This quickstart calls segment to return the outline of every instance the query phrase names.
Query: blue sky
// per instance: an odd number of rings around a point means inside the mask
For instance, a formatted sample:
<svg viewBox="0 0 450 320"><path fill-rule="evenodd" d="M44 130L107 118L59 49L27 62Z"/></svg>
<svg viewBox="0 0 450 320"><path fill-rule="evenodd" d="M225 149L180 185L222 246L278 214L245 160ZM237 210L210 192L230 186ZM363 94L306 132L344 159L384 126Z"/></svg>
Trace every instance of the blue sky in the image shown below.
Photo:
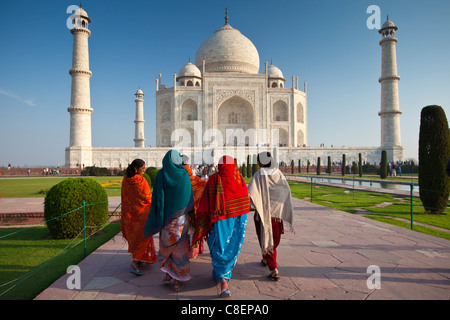
<svg viewBox="0 0 450 320"><path fill-rule="evenodd" d="M368 6L377 5L381 11L381 25L388 15L398 27L397 55L401 117L401 134L406 157L416 159L421 110L425 105L438 104L450 115L450 0L417 1L313 0L238 0L146 1L84 0L83 7L93 21L90 26L92 34L89 40L91 78L92 142L94 147L134 147L135 93L140 86L143 91L146 145L155 145L155 78L162 73L162 84L173 87L173 77L191 57L193 61L201 43L224 24L224 8L228 7L230 24L253 42L259 53L262 73L265 60L279 67L287 80L286 87L292 87L291 76L298 76L301 84L308 82L308 146L378 146L380 142L380 101L381 49L378 43L381 38L376 29L367 29ZM80 5L77 1L54 0L16 0L2 3L0 15L0 127L0 167L10 163L14 166L64 165L65 149L69 144L69 113L71 78L68 71L71 67L73 37L66 26L68 5Z"/></svg>

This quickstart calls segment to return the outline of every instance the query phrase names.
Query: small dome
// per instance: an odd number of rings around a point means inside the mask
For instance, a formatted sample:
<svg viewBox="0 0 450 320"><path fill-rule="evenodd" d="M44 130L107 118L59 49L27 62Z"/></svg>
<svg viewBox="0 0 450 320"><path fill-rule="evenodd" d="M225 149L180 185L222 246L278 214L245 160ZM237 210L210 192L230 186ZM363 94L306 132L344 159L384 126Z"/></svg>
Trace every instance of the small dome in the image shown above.
<svg viewBox="0 0 450 320"><path fill-rule="evenodd" d="M392 21L388 20L382 25L382 28L393 27L395 27L395 25Z"/></svg>
<svg viewBox="0 0 450 320"><path fill-rule="evenodd" d="M189 62L180 69L178 78L183 77L197 77L201 78L201 73L197 66L196 66L190 62Z"/></svg>
<svg viewBox="0 0 450 320"><path fill-rule="evenodd" d="M74 13L75 16L79 16L88 20L89 24L91 21L91 19L89 18L87 13L83 8L79 7Z"/></svg>
<svg viewBox="0 0 450 320"><path fill-rule="evenodd" d="M268 68L268 78L279 78L284 79L283 75L280 69L277 67L271 64Z"/></svg>
<svg viewBox="0 0 450 320"><path fill-rule="evenodd" d="M144 95L142 90L139 88L135 95Z"/></svg>

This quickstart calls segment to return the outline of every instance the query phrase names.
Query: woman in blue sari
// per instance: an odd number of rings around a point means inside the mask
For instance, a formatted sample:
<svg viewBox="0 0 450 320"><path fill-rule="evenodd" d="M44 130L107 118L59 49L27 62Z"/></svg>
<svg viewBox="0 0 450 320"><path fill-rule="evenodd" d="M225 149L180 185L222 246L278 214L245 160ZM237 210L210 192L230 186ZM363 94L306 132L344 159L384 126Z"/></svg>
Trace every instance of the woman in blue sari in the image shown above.
<svg viewBox="0 0 450 320"><path fill-rule="evenodd" d="M145 237L149 237L159 232L159 246L158 259L161 260L161 269L166 275L163 281L166 284L170 284L171 280L174 279L174 290L179 292L184 286L183 282L191 279L190 271L189 252L190 243L188 213L194 209L194 199L190 179L188 173L182 165L182 159L180 153L175 150L170 150L163 159L163 167L158 172L155 178L155 182L152 197L152 205L147 220L144 233Z"/></svg>
<svg viewBox="0 0 450 320"><path fill-rule="evenodd" d="M210 252L213 268L212 274L215 279L221 286L221 297L227 297L231 295L228 284L231 278L233 268L236 264L237 258L242 247L245 236L247 221L247 214L249 211L249 201L247 187L234 162L233 158L229 156L225 156L220 159L218 166L218 172L209 177L206 187L201 199L199 207L195 214L195 232L193 238L193 243L201 239L205 236L208 236L207 241Z"/></svg>

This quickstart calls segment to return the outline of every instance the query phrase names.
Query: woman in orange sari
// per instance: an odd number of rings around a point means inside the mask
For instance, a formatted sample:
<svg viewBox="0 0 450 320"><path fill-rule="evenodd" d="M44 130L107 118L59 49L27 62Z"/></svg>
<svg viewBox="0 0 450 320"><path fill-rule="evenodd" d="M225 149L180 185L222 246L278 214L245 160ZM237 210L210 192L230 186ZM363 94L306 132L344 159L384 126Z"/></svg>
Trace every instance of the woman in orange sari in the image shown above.
<svg viewBox="0 0 450 320"><path fill-rule="evenodd" d="M207 181L204 180L192 174L192 169L188 163L189 158L185 154L182 157L182 161L183 166L188 172L191 183L193 193L194 201L194 207L195 211L198 209L202 195L206 185ZM201 238L197 243L192 245L189 249L189 257L192 259L198 256L198 254L203 254L204 250L204 238Z"/></svg>
<svg viewBox="0 0 450 320"><path fill-rule="evenodd" d="M132 255L131 272L137 275L143 275L139 268L142 263L153 263L157 261L157 256L153 238L154 237L144 238L144 227L150 210L152 195L149 184L143 176L145 169L145 162L140 159L135 159L126 170L126 175L123 179L121 193L121 227L122 235L128 243L128 250Z"/></svg>

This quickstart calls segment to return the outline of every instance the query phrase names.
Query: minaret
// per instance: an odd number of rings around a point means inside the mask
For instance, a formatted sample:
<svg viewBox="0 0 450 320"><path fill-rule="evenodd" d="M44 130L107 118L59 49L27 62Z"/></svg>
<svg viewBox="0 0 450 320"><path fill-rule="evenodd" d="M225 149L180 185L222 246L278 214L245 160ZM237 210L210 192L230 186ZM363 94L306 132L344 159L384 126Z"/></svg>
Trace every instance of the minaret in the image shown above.
<svg viewBox="0 0 450 320"><path fill-rule="evenodd" d="M143 102L144 104L143 95L144 97L143 91L139 88L135 95L136 95L135 104L136 102L136 117L134 123L135 121L135 147L142 148L144 148L145 139L144 138L144 122Z"/></svg>
<svg viewBox="0 0 450 320"><path fill-rule="evenodd" d="M401 147L400 116L402 113L399 108L398 82L400 78L397 74L396 49L397 38L395 38L395 31L398 29L392 21L388 18L379 31L383 38L379 43L382 49L382 61L381 76L379 79L381 86L381 109L378 114L381 118L381 148L393 150L392 148ZM394 161L396 157L401 157L401 155L393 155L389 156L390 151L388 150L388 158Z"/></svg>
<svg viewBox="0 0 450 320"><path fill-rule="evenodd" d="M68 71L72 78L71 95L71 100L70 107L67 109L70 114L70 139L69 156L66 152L66 162L70 167L81 166L92 166L91 115L93 111L90 100L90 78L93 74L89 69L89 60L88 39L91 33L88 27L91 20L83 8L79 7L71 17L74 24L71 30L73 37L73 45L72 68Z"/></svg>

